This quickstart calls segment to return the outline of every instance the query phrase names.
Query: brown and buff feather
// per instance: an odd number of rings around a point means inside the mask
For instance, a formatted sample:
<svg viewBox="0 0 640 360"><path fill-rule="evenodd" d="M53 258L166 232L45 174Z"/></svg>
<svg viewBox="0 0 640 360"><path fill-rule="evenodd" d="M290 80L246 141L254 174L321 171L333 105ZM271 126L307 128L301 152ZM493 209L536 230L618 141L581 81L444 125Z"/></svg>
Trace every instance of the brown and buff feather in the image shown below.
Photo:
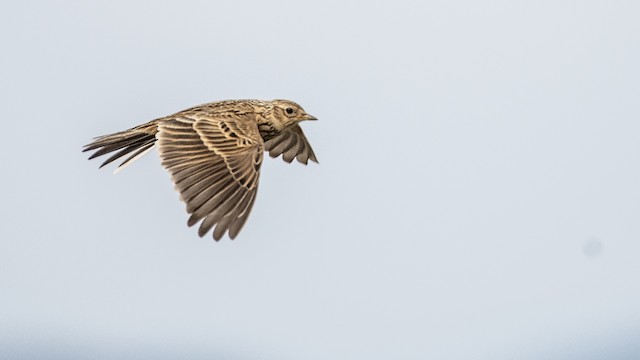
<svg viewBox="0 0 640 360"><path fill-rule="evenodd" d="M149 122L125 131L99 137L84 147L83 151L94 151L90 159L110 154L100 167L124 157L115 172L130 164L157 146L163 165L169 172L190 217L187 223L190 227L200 222L198 233L201 237L213 229L213 238L218 241L226 232L232 240L240 232L250 213L256 198L264 150L272 157L282 156L283 160L290 163L295 159L304 164L317 159L298 122L305 120L315 120L298 105L288 100L263 101L255 100L229 100L195 106L172 115Z"/></svg>

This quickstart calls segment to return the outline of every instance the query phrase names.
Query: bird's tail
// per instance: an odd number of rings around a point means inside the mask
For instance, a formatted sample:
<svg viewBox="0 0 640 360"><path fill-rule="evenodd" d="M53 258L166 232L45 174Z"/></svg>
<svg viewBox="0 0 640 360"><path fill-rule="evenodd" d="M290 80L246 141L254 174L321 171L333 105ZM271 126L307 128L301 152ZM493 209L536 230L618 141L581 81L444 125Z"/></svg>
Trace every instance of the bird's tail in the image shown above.
<svg viewBox="0 0 640 360"><path fill-rule="evenodd" d="M102 136L96 138L89 144L84 147L83 152L96 150L88 159L92 159L106 154L113 153L110 157L105 160L100 166L100 168L126 155L130 155L116 168L116 173L144 155L154 147L156 140L156 134L158 131L158 119L150 122L124 131Z"/></svg>

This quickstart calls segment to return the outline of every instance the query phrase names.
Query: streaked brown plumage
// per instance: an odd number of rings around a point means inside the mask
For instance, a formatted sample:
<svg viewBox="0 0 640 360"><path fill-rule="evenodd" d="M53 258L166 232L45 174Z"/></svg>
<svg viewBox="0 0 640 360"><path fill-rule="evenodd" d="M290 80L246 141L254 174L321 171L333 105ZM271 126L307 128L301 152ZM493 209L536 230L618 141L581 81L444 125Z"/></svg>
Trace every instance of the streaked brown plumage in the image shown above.
<svg viewBox="0 0 640 360"><path fill-rule="evenodd" d="M187 212L191 215L187 225L192 226L202 220L198 233L201 238L214 227L213 238L218 241L227 231L231 239L235 238L246 221L255 200L259 179L259 174L264 150L272 157L282 156L285 161L291 163L294 158L306 165L309 160L317 162L315 155L298 122L317 119L308 114L296 103L286 100L261 101L257 100L229 100L200 105L138 126L125 131L99 137L84 147L84 151L96 150L89 159L110 153L114 153L102 163L101 167L127 155L116 171L130 164L157 145L163 166L169 171L182 200L186 203Z"/></svg>

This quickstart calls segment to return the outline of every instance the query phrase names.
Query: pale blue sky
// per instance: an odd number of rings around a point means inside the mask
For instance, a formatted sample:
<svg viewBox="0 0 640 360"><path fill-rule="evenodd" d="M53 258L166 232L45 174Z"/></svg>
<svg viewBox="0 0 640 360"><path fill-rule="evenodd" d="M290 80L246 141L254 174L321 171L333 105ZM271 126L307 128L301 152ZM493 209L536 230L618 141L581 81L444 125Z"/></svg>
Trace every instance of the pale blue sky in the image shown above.
<svg viewBox="0 0 640 360"><path fill-rule="evenodd" d="M634 1L412 1L387 2L41 1L6 1L0 4L0 103L4 109L0 161L3 165L0 237L0 358L51 359L467 359L636 359L640 357L640 115L640 5ZM289 98L320 119L302 125L321 163L307 166L269 159L264 163L257 202L243 231L235 241L199 238L154 151L116 176L79 151L93 136L118 131L202 102L237 98Z"/></svg>

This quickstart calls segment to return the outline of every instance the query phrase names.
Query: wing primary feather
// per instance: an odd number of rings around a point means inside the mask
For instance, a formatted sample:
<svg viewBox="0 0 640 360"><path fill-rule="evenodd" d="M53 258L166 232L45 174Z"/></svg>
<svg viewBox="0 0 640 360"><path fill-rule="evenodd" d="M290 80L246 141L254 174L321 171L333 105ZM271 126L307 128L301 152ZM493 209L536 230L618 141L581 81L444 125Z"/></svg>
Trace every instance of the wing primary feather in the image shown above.
<svg viewBox="0 0 640 360"><path fill-rule="evenodd" d="M216 195L210 198L198 207L194 209L188 221L188 225L191 226L199 221L216 208L220 201L220 193L225 191L235 182L232 178L223 179L224 180L216 184Z"/></svg>
<svg viewBox="0 0 640 360"><path fill-rule="evenodd" d="M255 201L256 196L257 192L257 183L249 197L245 198L242 205L240 206L241 212L232 223L229 228L229 238L234 239L242 228L246 221Z"/></svg>
<svg viewBox="0 0 640 360"><path fill-rule="evenodd" d="M187 212L192 213L202 206L207 201L215 196L220 190L220 182L226 180L223 174L217 174L210 179L205 179L191 186L191 187L184 191L183 198L187 203Z"/></svg>
<svg viewBox="0 0 640 360"><path fill-rule="evenodd" d="M244 189L238 188L233 194L224 196L227 197L217 206L215 210L208 214L201 225L200 233L205 234L216 224L216 228L213 235L214 240L219 240L226 230L225 226L223 223L224 217L229 215L229 214L238 204L242 200L242 196L247 193Z"/></svg>

